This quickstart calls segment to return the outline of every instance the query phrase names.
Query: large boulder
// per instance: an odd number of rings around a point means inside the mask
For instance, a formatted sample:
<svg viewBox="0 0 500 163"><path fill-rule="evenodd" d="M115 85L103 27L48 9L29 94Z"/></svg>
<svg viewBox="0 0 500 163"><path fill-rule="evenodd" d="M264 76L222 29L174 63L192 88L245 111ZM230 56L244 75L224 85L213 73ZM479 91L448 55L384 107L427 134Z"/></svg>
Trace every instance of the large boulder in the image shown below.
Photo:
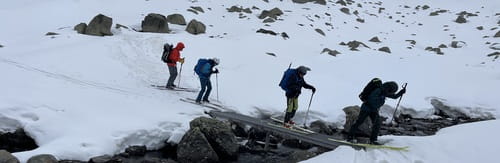
<svg viewBox="0 0 500 163"><path fill-rule="evenodd" d="M38 148L38 147L35 141L25 133L23 129L21 128L22 129L18 129L14 132L2 133L0 131L0 149L3 149L12 152L18 152L32 150Z"/></svg>
<svg viewBox="0 0 500 163"><path fill-rule="evenodd" d="M167 19L164 15L152 13L149 13L144 19L141 24L142 30L142 32L164 33L168 33L169 31L169 29Z"/></svg>
<svg viewBox="0 0 500 163"><path fill-rule="evenodd" d="M237 158L239 146L237 142L235 134L233 133L229 124L210 118L204 117L200 117L195 119L190 122L190 128L199 128L208 140L210 144L220 157L225 158L233 159Z"/></svg>
<svg viewBox="0 0 500 163"><path fill-rule="evenodd" d="M106 16L101 14L100 14L96 16L95 16L88 25L85 29L85 34L89 35L100 36L110 36L114 35L111 33L111 27L113 23L112 18Z"/></svg>
<svg viewBox="0 0 500 163"><path fill-rule="evenodd" d="M177 152L177 158L179 162L184 163L196 162L201 163L205 163L218 162L219 158L217 154L212 147L204 135L200 130L200 128L196 127L190 129L182 138L178 145Z"/></svg>
<svg viewBox="0 0 500 163"><path fill-rule="evenodd" d="M344 125L344 131L348 133L351 127L356 121L360 112L360 107L358 106L348 106L343 109L346 115L346 121ZM367 117L363 123L358 127L359 131L357 134L366 135L370 135L372 126L372 123L370 117Z"/></svg>
<svg viewBox="0 0 500 163"><path fill-rule="evenodd" d="M291 0L295 3L299 3L301 4L305 3L312 2L323 5L326 5L326 0Z"/></svg>
<svg viewBox="0 0 500 163"><path fill-rule="evenodd" d="M19 163L19 160L14 156L10 153L5 150L0 150L0 163Z"/></svg>
<svg viewBox="0 0 500 163"><path fill-rule="evenodd" d="M85 34L85 31L87 27L87 24L85 23L81 23L77 25L74 27L75 32L76 30L77 32L77 33L81 34Z"/></svg>
<svg viewBox="0 0 500 163"><path fill-rule="evenodd" d="M206 27L203 23L198 21L194 19L190 21L186 28L186 31L190 33L195 35L205 33L206 31Z"/></svg>
<svg viewBox="0 0 500 163"><path fill-rule="evenodd" d="M283 12L278 8L274 8L269 11L267 10L262 11L258 18L261 19L265 19L263 18L269 17L274 19L278 19L277 17L283 14Z"/></svg>
<svg viewBox="0 0 500 163"><path fill-rule="evenodd" d="M40 154L42 155L37 155L32 157L29 159L28 159L27 163L58 163L58 161L54 156L47 154Z"/></svg>
<svg viewBox="0 0 500 163"><path fill-rule="evenodd" d="M168 15L167 18L167 22L172 24L185 25L186 25L186 22L183 16L184 15L178 14L170 14L172 15Z"/></svg>

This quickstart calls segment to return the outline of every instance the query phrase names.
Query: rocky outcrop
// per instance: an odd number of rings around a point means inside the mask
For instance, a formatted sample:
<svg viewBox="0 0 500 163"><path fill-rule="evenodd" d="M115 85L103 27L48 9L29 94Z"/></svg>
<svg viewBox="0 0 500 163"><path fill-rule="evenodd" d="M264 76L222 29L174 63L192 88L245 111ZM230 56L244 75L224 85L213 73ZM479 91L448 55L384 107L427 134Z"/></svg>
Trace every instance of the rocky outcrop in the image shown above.
<svg viewBox="0 0 500 163"><path fill-rule="evenodd" d="M452 41L451 43L451 47L454 48L461 48L467 45L464 41Z"/></svg>
<svg viewBox="0 0 500 163"><path fill-rule="evenodd" d="M339 54L342 54L336 50L332 50L328 48L324 48L322 52L320 53L322 54L326 52L327 53L330 55L335 56Z"/></svg>
<svg viewBox="0 0 500 163"><path fill-rule="evenodd" d="M19 160L14 156L10 153L5 150L0 150L0 163L19 163Z"/></svg>
<svg viewBox="0 0 500 163"><path fill-rule="evenodd" d="M354 40L347 43L347 44L343 42L342 42L338 45L345 45L351 48L349 49L353 51L358 51L357 47L358 48L361 45L366 48L370 48L367 45L361 42Z"/></svg>
<svg viewBox="0 0 500 163"><path fill-rule="evenodd" d="M310 2L313 2L317 4L326 5L326 0L292 0L292 2L302 4Z"/></svg>
<svg viewBox="0 0 500 163"><path fill-rule="evenodd" d="M262 11L260 15L258 17L259 19L263 19L267 17L273 18L274 19L278 19L278 16L280 16L284 13L278 8L273 8L273 9L269 11L267 10Z"/></svg>
<svg viewBox="0 0 500 163"><path fill-rule="evenodd" d="M186 28L186 31L189 33L196 35L201 34L206 32L206 26L201 22L194 19L190 21Z"/></svg>
<svg viewBox="0 0 500 163"><path fill-rule="evenodd" d="M38 155L34 156L29 159L28 159L27 163L58 163L58 161L54 156L46 154L41 154L43 155Z"/></svg>
<svg viewBox="0 0 500 163"><path fill-rule="evenodd" d="M183 16L184 15L178 14L170 14L172 15L168 15L167 18L167 22L171 24L186 25L186 22Z"/></svg>
<svg viewBox="0 0 500 163"><path fill-rule="evenodd" d="M346 121L344 125L344 131L348 133L351 127L355 122L360 112L360 107L358 106L348 106L343 109L346 115ZM363 123L358 127L359 135L370 135L372 128L372 122L370 118L371 117L367 117Z"/></svg>
<svg viewBox="0 0 500 163"><path fill-rule="evenodd" d="M112 18L106 16L101 14L100 14L96 16L95 16L88 25L85 29L85 34L89 35L100 36L112 36L111 29L113 23Z"/></svg>
<svg viewBox="0 0 500 163"><path fill-rule="evenodd" d="M376 36L372 38L368 41L373 42L380 43L381 42L378 37L377 38Z"/></svg>
<svg viewBox="0 0 500 163"><path fill-rule="evenodd" d="M209 118L203 117L199 117L201 118L197 118L190 122L190 128L199 128L209 142L212 147L221 158L229 158L233 159L237 157L239 145L237 143L235 134L232 132L231 127L227 124L217 120Z"/></svg>
<svg viewBox="0 0 500 163"><path fill-rule="evenodd" d="M168 25L167 19L164 15L152 13L149 13L144 19L141 24L142 30L142 32L164 33L168 33L170 31Z"/></svg>
<svg viewBox="0 0 500 163"><path fill-rule="evenodd" d="M268 34L276 36L277 34L277 33L271 30L262 29L262 28L258 30L257 33L261 33Z"/></svg>
<svg viewBox="0 0 500 163"><path fill-rule="evenodd" d="M459 15L456 19L455 22L458 23L463 24L461 23L466 23L467 21L463 15Z"/></svg>
<svg viewBox="0 0 500 163"><path fill-rule="evenodd" d="M184 163L196 162L205 163L218 162L219 158L217 154L208 141L204 135L197 126L196 128L191 128L183 137L179 143L177 151L177 158L179 162Z"/></svg>
<svg viewBox="0 0 500 163"><path fill-rule="evenodd" d="M121 159L117 157L113 157L108 155L102 155L104 156L99 156L91 158L88 162L89 163L121 163L122 161Z"/></svg>
<svg viewBox="0 0 500 163"><path fill-rule="evenodd" d="M249 14L253 12L251 10L250 8L246 8L235 6L230 7L232 8L227 8L227 11L230 12L244 12Z"/></svg>
<svg viewBox="0 0 500 163"><path fill-rule="evenodd" d="M377 50L379 51L386 52L387 53L391 53L391 51L389 47L382 47Z"/></svg>
<svg viewBox="0 0 500 163"><path fill-rule="evenodd" d="M130 156L144 156L146 154L147 150L146 146L131 146L127 148L126 147L125 153L126 153Z"/></svg>
<svg viewBox="0 0 500 163"><path fill-rule="evenodd" d="M14 132L10 133L0 133L0 149L4 149L11 152L18 152L32 150L38 148L38 147L33 139L26 134L23 129L18 129Z"/></svg>

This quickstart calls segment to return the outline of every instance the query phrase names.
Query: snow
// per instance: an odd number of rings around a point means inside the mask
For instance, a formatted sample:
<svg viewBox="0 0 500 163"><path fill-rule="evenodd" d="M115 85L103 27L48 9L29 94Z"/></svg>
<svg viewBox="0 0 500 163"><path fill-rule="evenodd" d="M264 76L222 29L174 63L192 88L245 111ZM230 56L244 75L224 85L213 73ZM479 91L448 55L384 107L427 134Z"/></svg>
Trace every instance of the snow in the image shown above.
<svg viewBox="0 0 500 163"><path fill-rule="evenodd" d="M373 77L409 84L400 106L420 117L429 116L433 109L429 99L438 98L454 108L474 117L499 116L500 102L497 97L500 87L499 63L485 56L493 51L486 42L497 43L499 38L493 38L499 17L495 15L500 7L500 2L491 0L475 1L458 0L438 1L384 1L381 6L360 1L363 7L347 6L351 11L358 10L365 23L354 21L359 17L340 12L341 5L294 4L290 1L249 1L239 0L193 1L180 0L172 1L137 1L99 0L71 1L58 0L46 1L18 0L5 2L0 7L2 25L0 39L0 71L3 75L0 86L0 131L7 132L22 126L40 147L31 151L13 153L23 161L36 154L49 153L60 159L86 160L94 156L119 153L130 145L145 145L150 149L160 148L165 139L177 143L188 128L190 119L204 115L205 108L180 102L178 98L195 97L197 93L171 92L150 88L151 84L163 85L168 77L168 70L160 60L163 43L185 42L186 47L181 54L186 60L181 75L181 87L199 88L199 82L192 70L198 58L219 57L221 61L217 78L219 101L244 114L256 115L255 107L277 114L282 114L285 103L284 92L277 86L284 70L292 63L292 67L305 65L313 69L306 76L306 81L317 88L308 122L318 119L340 124L344 119L343 107L360 104L357 96L365 84ZM495 162L494 136L498 136L498 120L494 120L445 128L435 136L419 137L385 136L381 138L393 139L391 145L410 146L410 152L401 153L383 150L356 151L348 147L342 147L309 160L315 162L338 160L342 162ZM112 17L113 22L138 29L143 18L149 13L171 14L180 12L188 21L195 19L207 24L207 34L192 35L184 31L185 26L169 25L173 32L169 34L139 33L129 29L111 29L115 36L99 37L78 34L71 28L81 22L88 22L99 13ZM266 26L257 17L262 10L269 10L278 6L284 13L277 22ZM443 48L444 56L423 50L428 46L450 45L451 41L466 41L464 48ZM304 89L299 101L299 112L295 119L301 124L311 93ZM225 10L233 5L259 8L241 20L238 13L229 13ZM479 12L479 16L467 18L468 22L464 24L453 23L460 11ZM361 47L356 52L337 44L357 40L367 44L370 48ZM288 33L289 39L254 32L260 28ZM324 47L342 52L336 57L321 53ZM192 6L201 6L206 12L197 14L185 10ZM428 13L445 8L450 12L431 17ZM431 9L415 11L416 5L429 5ZM390 47L392 54L375 50L384 46ZM386 100L388 109L395 107L397 100ZM214 75L212 100L216 99L216 79ZM377 35L383 43L374 43L367 41ZM405 48L411 46L406 40L416 40L416 45L411 49ZM315 28L323 29L327 36L316 33ZM48 31L61 34L54 36L44 36ZM463 140L479 140L474 146ZM378 7L386 8L378 15ZM485 30L477 30L476 26L484 26ZM276 57L264 54L267 52L275 53ZM324 23L333 23L333 28Z"/></svg>

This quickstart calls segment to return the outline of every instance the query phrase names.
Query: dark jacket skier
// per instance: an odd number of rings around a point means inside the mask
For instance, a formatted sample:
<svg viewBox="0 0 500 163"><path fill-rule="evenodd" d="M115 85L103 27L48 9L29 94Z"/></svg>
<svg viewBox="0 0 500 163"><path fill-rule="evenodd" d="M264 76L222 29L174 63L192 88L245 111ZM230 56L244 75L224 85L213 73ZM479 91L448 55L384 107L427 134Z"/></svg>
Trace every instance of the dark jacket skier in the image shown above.
<svg viewBox="0 0 500 163"><path fill-rule="evenodd" d="M221 61L217 58L212 58L214 59L208 59L208 62L198 63L203 65L200 65L199 72L197 73L200 81L201 89L196 99L196 102L200 104L203 99L203 102L209 102L209 100L208 100L212 87L210 79L211 74L215 73L219 73L218 69L213 70L214 66L218 65Z"/></svg>
<svg viewBox="0 0 500 163"><path fill-rule="evenodd" d="M284 122L285 127L290 127L289 125L295 123L291 119L294 117L295 113L298 108L298 97L301 93L301 91L302 87L303 87L307 89L311 89L314 94L316 90L312 85L307 84L304 79L305 74L306 75L307 71L310 71L310 68L303 66L299 66L298 68L294 69L290 69L286 71L284 77L287 77L286 82L285 91L287 92L285 93L287 100L287 107Z"/></svg>

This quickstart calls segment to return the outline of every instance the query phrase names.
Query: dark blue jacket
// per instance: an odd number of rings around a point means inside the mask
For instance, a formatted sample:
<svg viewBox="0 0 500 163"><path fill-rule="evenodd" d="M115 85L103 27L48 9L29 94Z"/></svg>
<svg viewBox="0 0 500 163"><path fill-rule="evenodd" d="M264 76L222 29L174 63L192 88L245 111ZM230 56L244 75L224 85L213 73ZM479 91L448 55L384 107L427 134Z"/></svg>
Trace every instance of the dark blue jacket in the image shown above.
<svg viewBox="0 0 500 163"><path fill-rule="evenodd" d="M289 73L291 73L288 80L288 85L286 91L286 97L290 98L294 98L299 96L301 92L301 88L303 87L309 89L313 89L313 86L310 85L305 82L304 78L299 76L297 69L291 69Z"/></svg>
<svg viewBox="0 0 500 163"><path fill-rule="evenodd" d="M215 63L213 61L209 60L208 62L203 65L202 66L200 70L199 78L202 78L209 79L211 75L213 72L212 70L215 65Z"/></svg>
<svg viewBox="0 0 500 163"><path fill-rule="evenodd" d="M378 112L379 108L384 105L385 101L385 98L388 97L394 99L400 98L399 97L403 94L400 92L396 94L392 93L385 93L385 90L384 92L383 87L379 87L381 88L377 88L371 92L367 98L367 100L362 104L361 109L366 111L373 112Z"/></svg>

